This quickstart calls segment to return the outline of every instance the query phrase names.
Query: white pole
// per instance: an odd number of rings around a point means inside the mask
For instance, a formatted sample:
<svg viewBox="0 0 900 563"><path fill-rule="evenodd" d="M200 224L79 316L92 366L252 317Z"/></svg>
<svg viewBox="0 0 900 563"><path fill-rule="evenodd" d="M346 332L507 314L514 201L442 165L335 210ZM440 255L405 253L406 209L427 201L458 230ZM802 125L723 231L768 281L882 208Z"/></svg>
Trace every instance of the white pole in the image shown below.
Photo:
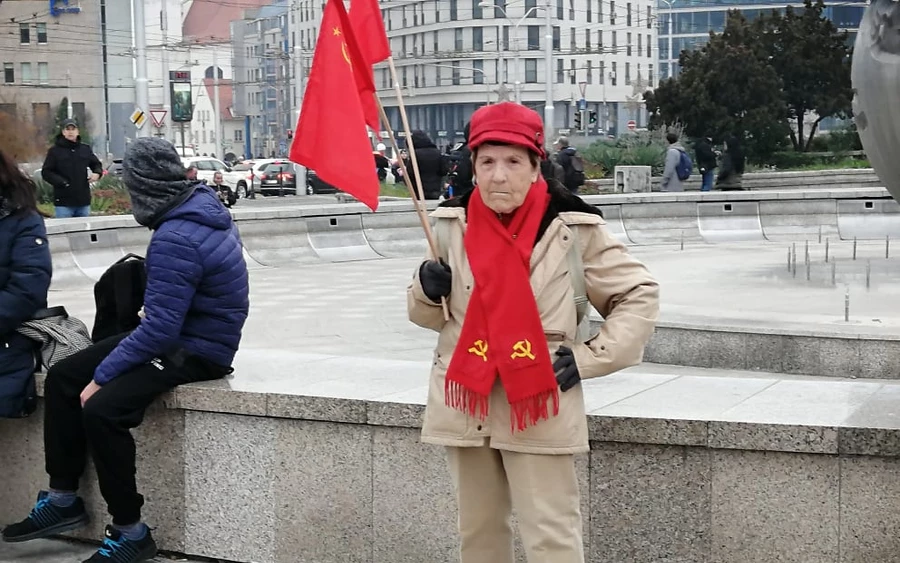
<svg viewBox="0 0 900 563"><path fill-rule="evenodd" d="M161 59L162 57L162 64L163 104L163 108L165 112L165 116L161 125L162 137L165 138L171 133L169 126L171 122L171 101L169 75L169 59L167 42L168 40L167 30L168 26L167 17L167 4L168 0L161 0L161 10L160 14L161 20L162 42Z"/></svg>
<svg viewBox="0 0 900 563"><path fill-rule="evenodd" d="M67 68L66 72L67 88L67 118L72 120L73 114L73 106L71 90L71 77L70 72ZM85 124L80 124L78 125L82 126Z"/></svg>
<svg viewBox="0 0 900 563"><path fill-rule="evenodd" d="M135 99L137 107L145 112L149 111L149 86L147 73L145 10L144 0L134 0L133 5L134 15L133 13L136 60L136 73L135 84L136 92ZM136 128L135 137L144 137L148 136L148 128Z"/></svg>
<svg viewBox="0 0 900 563"><path fill-rule="evenodd" d="M225 146L221 137L221 126L220 119L221 117L219 91L219 75L218 58L217 54L218 46L213 46L213 59L214 81L214 116L215 152L217 158L223 158L221 147Z"/></svg>
<svg viewBox="0 0 900 563"><path fill-rule="evenodd" d="M551 0L545 0L545 23L546 27L545 34L545 99L544 117L545 143L548 147L555 132L554 121L554 108L552 70L553 55L552 48L552 33Z"/></svg>

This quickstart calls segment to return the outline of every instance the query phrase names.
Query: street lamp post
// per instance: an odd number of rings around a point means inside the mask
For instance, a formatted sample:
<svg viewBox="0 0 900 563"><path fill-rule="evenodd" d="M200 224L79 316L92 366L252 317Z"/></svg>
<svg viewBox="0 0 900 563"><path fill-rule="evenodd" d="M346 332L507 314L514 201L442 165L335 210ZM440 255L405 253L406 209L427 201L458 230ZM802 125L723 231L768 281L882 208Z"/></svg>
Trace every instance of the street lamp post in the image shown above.
<svg viewBox="0 0 900 563"><path fill-rule="evenodd" d="M514 83L514 91L516 103L521 103L520 87L521 85L521 63L519 37L518 28L530 14L538 9L536 5L526 11L524 15L515 23L512 22L504 8L488 1L481 1L478 5L483 8L492 8L501 12L506 20L513 26L513 32L516 46L515 55L516 79ZM498 25L498 45L500 42L500 34ZM547 0L548 9L549 11L549 0ZM552 30L548 31L552 36ZM548 79L549 77L549 69L548 71Z"/></svg>
<svg viewBox="0 0 900 563"><path fill-rule="evenodd" d="M489 105L491 101L490 96L491 96L490 85L486 72L482 69L475 68L461 67L450 65L434 63L424 63L425 66L431 66L441 68L447 68L455 70L469 70L481 73L486 87L486 100ZM474 74L473 76L473 82L474 80Z"/></svg>
<svg viewBox="0 0 900 563"><path fill-rule="evenodd" d="M668 69L668 76L672 77L674 76L672 59L674 59L672 51L673 49L673 5L676 0L659 0L666 4L668 8L667 14L668 14ZM659 82L659 78L658 76L657 85Z"/></svg>

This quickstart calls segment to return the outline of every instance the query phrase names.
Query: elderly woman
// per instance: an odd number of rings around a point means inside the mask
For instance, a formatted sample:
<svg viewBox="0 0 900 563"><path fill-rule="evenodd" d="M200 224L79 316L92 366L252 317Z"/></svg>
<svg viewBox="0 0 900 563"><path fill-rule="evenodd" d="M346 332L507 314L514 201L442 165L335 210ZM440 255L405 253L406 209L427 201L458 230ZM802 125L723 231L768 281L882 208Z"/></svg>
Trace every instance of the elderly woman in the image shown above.
<svg viewBox="0 0 900 563"><path fill-rule="evenodd" d="M21 417L29 414L34 410L36 399L33 375L35 368L35 342L17 333L16 329L22 322L31 319L36 312L46 307L51 277L51 259L43 217L37 212L34 182L24 175L10 157L0 151L0 417Z"/></svg>
<svg viewBox="0 0 900 563"><path fill-rule="evenodd" d="M433 214L442 255L437 261L431 256L418 268L408 291L408 313L413 323L440 332L434 358L422 437L424 442L445 446L458 500L462 563L513 563L514 557L510 516L514 507L529 562L583 563L582 521L574 454L589 451L587 421L580 380L607 375L640 362L658 313L658 285L651 275L608 231L599 211L540 174L539 164L544 155L543 123L536 112L515 103L501 103L478 109L471 120L470 142L476 186L467 196L445 202ZM577 339L577 308L573 288L580 286L606 321L598 334L585 342ZM440 299L447 298L450 319L445 320Z"/></svg>

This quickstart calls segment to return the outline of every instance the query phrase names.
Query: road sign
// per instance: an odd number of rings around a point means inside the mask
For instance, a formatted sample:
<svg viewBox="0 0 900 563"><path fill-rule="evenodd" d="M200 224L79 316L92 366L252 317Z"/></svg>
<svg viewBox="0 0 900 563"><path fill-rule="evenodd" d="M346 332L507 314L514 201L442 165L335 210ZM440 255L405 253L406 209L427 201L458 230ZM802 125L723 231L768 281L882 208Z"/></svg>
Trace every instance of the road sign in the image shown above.
<svg viewBox="0 0 900 563"><path fill-rule="evenodd" d="M581 98L578 104L579 110L585 110L587 109L586 100L585 98Z"/></svg>
<svg viewBox="0 0 900 563"><path fill-rule="evenodd" d="M135 126L139 129L143 127L147 120L147 116L145 112L140 108L136 108L134 112L131 114L130 119Z"/></svg>
<svg viewBox="0 0 900 563"><path fill-rule="evenodd" d="M636 129L636 125L637 125L635 120L629 120L627 123L627 128L632 131Z"/></svg>
<svg viewBox="0 0 900 563"><path fill-rule="evenodd" d="M579 83L580 91L582 98L584 98L586 94L586 88L588 83L583 81Z"/></svg>
<svg viewBox="0 0 900 563"><path fill-rule="evenodd" d="M153 123L155 127L159 128L164 125L164 121L167 114L166 110L158 110L150 110L150 116Z"/></svg>

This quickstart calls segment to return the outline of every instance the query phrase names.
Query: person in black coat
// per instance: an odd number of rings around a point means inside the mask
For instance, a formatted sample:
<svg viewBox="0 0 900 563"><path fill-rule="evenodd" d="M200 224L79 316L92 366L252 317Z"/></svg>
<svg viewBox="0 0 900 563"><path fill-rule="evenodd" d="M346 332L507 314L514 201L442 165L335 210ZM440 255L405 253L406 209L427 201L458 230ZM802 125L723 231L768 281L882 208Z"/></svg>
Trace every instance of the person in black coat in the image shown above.
<svg viewBox="0 0 900 563"><path fill-rule="evenodd" d="M443 186L443 179L448 172L446 161L434 142L422 130L414 130L412 134L412 144L415 150L419 171L421 175L423 192L426 200L436 200L440 198ZM418 184L416 180L416 174L410 158L404 162L408 172L412 175L413 187L418 191Z"/></svg>
<svg viewBox="0 0 900 563"><path fill-rule="evenodd" d="M54 188L54 201L56 217L60 218L89 216L91 200L90 182L98 181L102 172L102 164L89 146L81 142L77 123L70 118L62 122L62 129L53 146L49 149L42 167L42 178ZM89 179L87 172L89 168L92 173Z"/></svg>
<svg viewBox="0 0 900 563"><path fill-rule="evenodd" d="M742 179L745 169L745 158L739 138L735 136L730 136L725 141L725 153L723 159L723 163L717 178L716 184L716 188L723 191L736 190L742 190Z"/></svg>
<svg viewBox="0 0 900 563"><path fill-rule="evenodd" d="M33 374L36 368L37 343L15 331L22 322L32 319L36 312L47 307L47 298L52 272L51 258L44 221L36 207L36 188L34 182L22 173L12 159L0 150L0 417L21 417L30 414L34 407Z"/></svg>
<svg viewBox="0 0 900 563"><path fill-rule="evenodd" d="M695 146L695 150L696 164L701 175L702 180L701 191L711 191L715 180L715 170L717 167L717 155L712 146L712 139L705 137L699 140Z"/></svg>

